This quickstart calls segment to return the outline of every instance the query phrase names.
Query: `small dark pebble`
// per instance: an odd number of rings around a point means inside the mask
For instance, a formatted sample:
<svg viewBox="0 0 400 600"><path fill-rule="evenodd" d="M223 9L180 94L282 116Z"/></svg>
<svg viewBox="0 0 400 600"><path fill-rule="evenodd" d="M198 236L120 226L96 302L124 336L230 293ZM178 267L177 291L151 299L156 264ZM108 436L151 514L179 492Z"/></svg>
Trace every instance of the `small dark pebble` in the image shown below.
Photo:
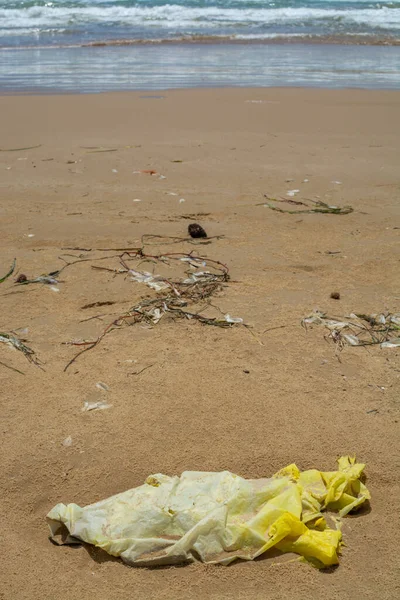
<svg viewBox="0 0 400 600"><path fill-rule="evenodd" d="M330 294L330 298L337 300L341 299L340 298L340 293L338 292L333 292Z"/></svg>
<svg viewBox="0 0 400 600"><path fill-rule="evenodd" d="M207 234L203 228L198 224L197 223L193 223L188 226L188 231L189 235L193 238L207 238Z"/></svg>
<svg viewBox="0 0 400 600"><path fill-rule="evenodd" d="M27 281L27 276L23 274L20 274L16 279L16 283L23 283Z"/></svg>
<svg viewBox="0 0 400 600"><path fill-rule="evenodd" d="M251 372L248 370L243 370L244 373L248 374Z"/></svg>

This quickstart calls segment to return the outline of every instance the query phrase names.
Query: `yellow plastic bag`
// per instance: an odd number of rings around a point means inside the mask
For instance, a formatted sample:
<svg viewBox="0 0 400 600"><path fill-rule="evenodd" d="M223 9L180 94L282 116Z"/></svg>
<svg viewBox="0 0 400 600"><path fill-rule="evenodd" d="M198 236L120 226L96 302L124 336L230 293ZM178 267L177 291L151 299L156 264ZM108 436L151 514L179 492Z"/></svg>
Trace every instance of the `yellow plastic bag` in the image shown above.
<svg viewBox="0 0 400 600"><path fill-rule="evenodd" d="M57 504L47 516L52 536L56 535L61 526L65 525L73 540L80 540L99 547L114 556L119 556L128 564L146 566L173 564L200 560L206 563L228 564L237 558L251 560L274 547L283 552L295 552L321 567L337 564L342 535L340 531L328 527L322 513L326 509L339 511L340 517L358 507L371 496L360 479L364 465L355 463L355 458L343 457L339 459L339 470L334 472L322 472L315 470L300 472L295 465L290 465L269 479L247 480L226 471L218 473L185 471L179 478L158 474L150 476L143 485L83 508L75 504Z"/></svg>

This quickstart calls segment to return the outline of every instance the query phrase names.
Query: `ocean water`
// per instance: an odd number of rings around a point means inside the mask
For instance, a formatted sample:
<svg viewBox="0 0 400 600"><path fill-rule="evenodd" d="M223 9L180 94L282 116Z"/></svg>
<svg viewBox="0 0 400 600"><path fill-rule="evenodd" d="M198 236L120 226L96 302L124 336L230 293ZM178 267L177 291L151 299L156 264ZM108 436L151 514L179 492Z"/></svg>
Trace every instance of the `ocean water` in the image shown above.
<svg viewBox="0 0 400 600"><path fill-rule="evenodd" d="M400 88L400 1L374 2L370 0L174 0L169 3L161 0L0 0L0 91L22 91L29 89L91 92L113 89L158 89L199 85L308 85L335 87L375 87Z"/></svg>
<svg viewBox="0 0 400 600"><path fill-rule="evenodd" d="M389 40L400 39L400 1L379 2L367 0L173 0L169 3L161 0L0 0L0 47L42 46L51 45L74 45L117 40L174 40L202 37L258 40L275 38L318 37L341 36L350 39L355 36Z"/></svg>

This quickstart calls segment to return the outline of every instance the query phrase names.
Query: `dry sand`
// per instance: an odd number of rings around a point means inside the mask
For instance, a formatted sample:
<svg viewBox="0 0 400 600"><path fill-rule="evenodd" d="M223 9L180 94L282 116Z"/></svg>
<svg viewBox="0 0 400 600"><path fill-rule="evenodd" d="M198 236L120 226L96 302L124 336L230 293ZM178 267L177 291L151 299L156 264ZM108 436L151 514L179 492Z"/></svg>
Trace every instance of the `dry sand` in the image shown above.
<svg viewBox="0 0 400 600"><path fill-rule="evenodd" d="M236 89L174 91L157 94L125 93L88 96L1 97L1 275L16 256L18 271L32 277L60 268L61 247L136 247L143 233L184 236L190 219L201 222L210 236L226 236L200 248L202 252L229 265L233 280L213 303L253 326L263 345L242 327L224 330L184 321L165 321L152 330L135 327L114 332L63 372L76 350L61 342L96 336L107 323L146 293L141 285L82 263L65 270L57 293L39 284L16 289L12 278L1 285L1 332L29 328L27 339L45 366L45 373L2 344L0 361L25 372L23 376L0 365L1 481L0 517L2 545L0 593L1 599L80 599L159 598L328 599L395 598L399 593L399 353L395 350L346 348L338 362L333 344L325 341L320 327L306 333L300 326L300 319L316 307L341 317L353 311L399 310L400 92ZM230 470L248 478L267 476L294 460L300 468L334 469L337 455L353 453L367 465L368 484L372 495L371 512L345 520L341 566L327 573L296 562L263 560L224 567L198 565L152 570L131 568L90 548L57 547L49 543L45 515L58 501L87 504L142 483L150 472L177 474L184 470ZM351 204L356 212L345 216L280 214L258 205L265 194L282 197L291 189L301 189L296 198L317 198L336 204ZM82 403L98 394L114 405L109 410L81 413ZM98 301L116 301L113 306L81 310L82 305ZM184 252L194 248L185 242L160 248ZM151 168L167 178L132 173ZM100 392L95 386L99 380L109 385L109 392ZM340 301L329 299L332 290L341 292ZM113 268L118 264L112 258L100 264ZM3 151L41 144L33 150ZM89 147L117 150L112 152L92 152ZM103 320L79 321L104 313ZM71 435L72 447L61 445Z"/></svg>

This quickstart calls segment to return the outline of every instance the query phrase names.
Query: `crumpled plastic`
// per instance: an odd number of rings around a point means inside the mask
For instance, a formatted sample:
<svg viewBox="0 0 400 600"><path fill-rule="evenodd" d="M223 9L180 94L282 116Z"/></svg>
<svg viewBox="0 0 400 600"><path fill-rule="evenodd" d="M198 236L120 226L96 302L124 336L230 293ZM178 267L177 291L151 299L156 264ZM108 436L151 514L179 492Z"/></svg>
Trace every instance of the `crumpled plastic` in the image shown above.
<svg viewBox="0 0 400 600"><path fill-rule="evenodd" d="M338 471L322 472L314 469L300 472L294 463L281 470L271 478L248 480L227 471L217 473L186 471L179 478L158 474L149 476L143 485L82 508L75 504L57 504L46 516L53 537L64 524L70 535L65 543L73 543L79 540L101 548L111 555L120 557L129 565L148 566L174 564L199 560L206 563L218 563L226 565L237 559L251 560L273 548L283 552L295 552L320 568L337 564L342 538L340 527L333 529L328 526L322 511L337 511L340 517L359 507L371 496L361 480L364 465L356 463L355 458L344 456L338 460Z"/></svg>

